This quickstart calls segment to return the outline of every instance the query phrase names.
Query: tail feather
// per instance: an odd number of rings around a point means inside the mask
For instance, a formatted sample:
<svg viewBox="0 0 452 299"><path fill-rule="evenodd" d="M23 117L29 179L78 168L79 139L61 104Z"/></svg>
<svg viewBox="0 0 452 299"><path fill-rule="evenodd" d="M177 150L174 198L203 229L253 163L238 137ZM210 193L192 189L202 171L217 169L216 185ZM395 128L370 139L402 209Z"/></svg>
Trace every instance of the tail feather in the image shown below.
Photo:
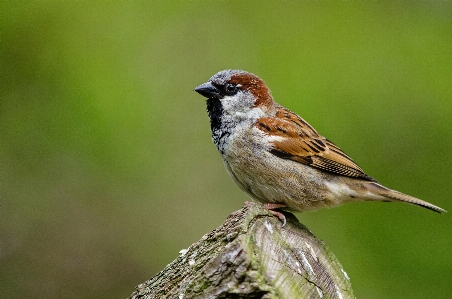
<svg viewBox="0 0 452 299"><path fill-rule="evenodd" d="M393 201L400 201L415 205L426 208L439 213L443 213L448 211L441 208L430 203L414 197L385 187L377 183L371 182L366 184L367 189L371 192L385 197Z"/></svg>

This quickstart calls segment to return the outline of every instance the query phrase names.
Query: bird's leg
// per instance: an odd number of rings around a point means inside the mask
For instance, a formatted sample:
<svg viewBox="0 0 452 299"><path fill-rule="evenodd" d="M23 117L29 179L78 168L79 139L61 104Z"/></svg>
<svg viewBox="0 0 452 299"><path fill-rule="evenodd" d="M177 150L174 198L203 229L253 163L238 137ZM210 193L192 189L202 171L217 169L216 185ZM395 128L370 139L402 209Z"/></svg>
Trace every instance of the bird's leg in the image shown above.
<svg viewBox="0 0 452 299"><path fill-rule="evenodd" d="M263 205L265 209L266 209L271 213L280 219L283 223L282 227L284 227L286 224L286 219L283 213L276 211L273 209L284 208L288 207L284 204L274 203L266 203Z"/></svg>

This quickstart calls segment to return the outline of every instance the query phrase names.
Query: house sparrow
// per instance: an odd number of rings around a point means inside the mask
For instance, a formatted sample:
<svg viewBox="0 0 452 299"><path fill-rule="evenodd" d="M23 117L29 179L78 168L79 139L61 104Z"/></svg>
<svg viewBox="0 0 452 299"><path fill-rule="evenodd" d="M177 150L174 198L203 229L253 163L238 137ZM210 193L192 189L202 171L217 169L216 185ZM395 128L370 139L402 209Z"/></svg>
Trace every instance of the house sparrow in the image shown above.
<svg viewBox="0 0 452 299"><path fill-rule="evenodd" d="M211 77L208 82L196 87L195 91L207 98L207 109L210 120L213 141L222 156L225 167L236 184L252 198L264 204L267 209L285 222L285 215L273 209L283 209L301 212L328 207L335 207L347 202L370 201L400 201L420 206L441 213L446 211L439 207L419 199L385 187L369 176L347 155L329 140L317 133L315 129L295 113L275 102L265 82L255 75L241 70L223 70Z"/></svg>

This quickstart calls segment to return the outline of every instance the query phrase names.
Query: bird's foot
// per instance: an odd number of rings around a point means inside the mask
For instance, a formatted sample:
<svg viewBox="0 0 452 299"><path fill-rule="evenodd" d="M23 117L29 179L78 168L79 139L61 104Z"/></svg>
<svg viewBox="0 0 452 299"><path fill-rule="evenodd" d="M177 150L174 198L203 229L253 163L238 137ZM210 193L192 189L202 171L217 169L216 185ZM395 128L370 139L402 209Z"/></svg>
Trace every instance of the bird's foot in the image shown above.
<svg viewBox="0 0 452 299"><path fill-rule="evenodd" d="M283 222L282 226L283 228L286 224L286 218L283 213L276 211L273 209L284 208L288 207L284 204L272 203L267 203L263 205L265 209L266 209L271 213L277 217Z"/></svg>

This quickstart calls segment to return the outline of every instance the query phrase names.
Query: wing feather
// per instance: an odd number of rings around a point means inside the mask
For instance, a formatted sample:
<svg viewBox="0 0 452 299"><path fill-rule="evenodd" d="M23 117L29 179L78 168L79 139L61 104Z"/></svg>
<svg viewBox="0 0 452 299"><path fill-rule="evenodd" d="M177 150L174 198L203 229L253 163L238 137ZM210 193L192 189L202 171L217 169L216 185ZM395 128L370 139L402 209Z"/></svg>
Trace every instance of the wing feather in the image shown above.
<svg viewBox="0 0 452 299"><path fill-rule="evenodd" d="M311 166L324 171L340 175L362 179L377 182L372 178L365 174L363 170L347 155L333 143L317 133L317 131L299 116L284 108L280 108L275 117L263 118L258 119L256 127L271 137L281 137L273 139L271 153L281 158L291 160Z"/></svg>

